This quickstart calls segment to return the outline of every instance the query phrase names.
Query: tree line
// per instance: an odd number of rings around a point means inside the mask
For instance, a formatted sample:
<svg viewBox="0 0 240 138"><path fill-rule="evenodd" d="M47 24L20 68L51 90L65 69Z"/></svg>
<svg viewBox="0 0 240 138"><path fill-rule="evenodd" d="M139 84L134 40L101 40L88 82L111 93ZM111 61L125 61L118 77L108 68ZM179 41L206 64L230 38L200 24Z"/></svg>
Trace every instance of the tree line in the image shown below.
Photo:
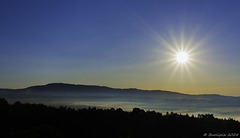
<svg viewBox="0 0 240 138"><path fill-rule="evenodd" d="M229 133L240 134L240 123L233 119L220 119L216 118L211 114L200 114L196 116L183 115L171 112L168 112L164 115L161 113L153 111L145 111L136 107L130 112L123 111L121 108L115 109L114 108L108 109L89 108L75 109L63 106L57 107L48 106L43 104L33 104L17 102L13 104L9 104L5 99L0 99L0 138L16 138L20 137L29 138L73 138L77 137L86 138L96 138L100 137L105 138L155 138L161 137L165 138L172 137L206 137L206 134L227 134Z"/></svg>

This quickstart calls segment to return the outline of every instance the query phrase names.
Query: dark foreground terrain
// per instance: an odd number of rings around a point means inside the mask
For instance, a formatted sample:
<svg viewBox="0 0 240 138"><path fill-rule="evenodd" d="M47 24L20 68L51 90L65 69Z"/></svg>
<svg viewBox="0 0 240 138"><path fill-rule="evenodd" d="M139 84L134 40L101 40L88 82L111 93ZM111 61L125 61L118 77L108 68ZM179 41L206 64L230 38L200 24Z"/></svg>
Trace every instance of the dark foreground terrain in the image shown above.
<svg viewBox="0 0 240 138"><path fill-rule="evenodd" d="M174 137L190 137L194 138L199 137L239 137L240 131L240 123L232 119L217 119L211 114L200 114L197 116L180 115L171 112L165 115L152 111L145 111L135 107L131 112L126 112L121 109L100 109L92 108L75 110L75 109L64 107L55 108L41 104L24 104L17 102L11 106L5 99L0 99L0 138L22 138L20 137L28 138L53 138L57 137L62 138L75 138L82 137L80 138L91 137L96 138L100 137L105 138L107 137L112 138L154 138L163 137L161 138Z"/></svg>

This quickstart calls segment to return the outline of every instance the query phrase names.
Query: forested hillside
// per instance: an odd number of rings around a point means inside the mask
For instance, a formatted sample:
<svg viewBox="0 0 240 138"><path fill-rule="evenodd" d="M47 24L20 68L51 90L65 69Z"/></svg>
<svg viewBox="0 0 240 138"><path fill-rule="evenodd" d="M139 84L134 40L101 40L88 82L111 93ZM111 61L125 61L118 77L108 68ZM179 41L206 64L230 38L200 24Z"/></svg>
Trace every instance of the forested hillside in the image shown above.
<svg viewBox="0 0 240 138"><path fill-rule="evenodd" d="M211 135L231 135L231 137L235 137L239 136L240 130L240 123L232 119L217 119L211 114L200 114L197 116L176 114L171 112L163 115L163 114L153 111L145 111L135 107L131 112L127 112L120 109L99 109L95 108L81 109L74 109L66 107L59 107L59 108L48 106L41 104L24 104L17 102L11 106L5 99L0 99L0 137L3 138L17 137L32 138L44 138L48 137L55 138L68 138L79 137L86 138L91 137L95 138L99 137L120 138L149 138L164 137L162 138L171 137L208 137Z"/></svg>

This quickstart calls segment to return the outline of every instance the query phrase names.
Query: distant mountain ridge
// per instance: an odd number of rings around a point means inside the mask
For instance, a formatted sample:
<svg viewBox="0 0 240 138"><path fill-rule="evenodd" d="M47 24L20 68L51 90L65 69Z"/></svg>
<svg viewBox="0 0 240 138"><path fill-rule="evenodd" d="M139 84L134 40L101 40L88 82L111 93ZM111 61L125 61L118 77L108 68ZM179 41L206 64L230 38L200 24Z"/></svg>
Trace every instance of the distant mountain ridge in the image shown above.
<svg viewBox="0 0 240 138"><path fill-rule="evenodd" d="M26 88L20 89L1 89L0 87L0 92L42 92L119 92L126 93L124 92L139 93L146 93L165 94L170 95L189 96L198 96L217 97L234 97L232 96L227 96L215 94L203 94L195 95L185 94L177 92L174 92L162 90L143 90L135 88L128 88L124 89L118 88L113 88L105 86L91 85L72 84L62 83L50 83L45 85L41 85L31 86Z"/></svg>
<svg viewBox="0 0 240 138"><path fill-rule="evenodd" d="M78 92L83 91L109 91L114 89L104 86L87 85L77 85L73 84L59 83L52 83L45 85L33 86L23 89L24 90L31 91L35 92L34 91L38 92L41 91L60 91L58 92L67 91L74 91Z"/></svg>
<svg viewBox="0 0 240 138"><path fill-rule="evenodd" d="M89 92L93 91L108 92L113 91L118 92L116 91L133 92L152 92L157 93L155 92L165 93L180 94L182 93L168 91L158 90L144 90L133 88L128 88L124 89L118 88L113 88L105 86L91 85L72 84L63 83L50 83L45 85L41 85L31 86L26 88L20 89L0 89L0 91L20 91L37 92L49 91L58 92L64 92L68 91L75 92L82 92L80 91Z"/></svg>

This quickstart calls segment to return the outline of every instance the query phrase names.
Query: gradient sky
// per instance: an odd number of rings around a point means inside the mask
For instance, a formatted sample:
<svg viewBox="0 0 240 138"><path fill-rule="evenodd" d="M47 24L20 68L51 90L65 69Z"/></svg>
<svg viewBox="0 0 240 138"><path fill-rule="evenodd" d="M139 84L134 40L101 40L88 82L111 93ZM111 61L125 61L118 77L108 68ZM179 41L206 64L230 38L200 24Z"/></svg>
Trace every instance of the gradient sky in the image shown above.
<svg viewBox="0 0 240 138"><path fill-rule="evenodd" d="M158 89L176 91L191 94L218 94L240 96L240 1L236 0L229 1L223 0L178 1L168 0L165 1L157 0L40 0L0 0L0 88L21 88L33 85L37 85L58 82L80 84L103 85L111 87L120 88ZM178 65L174 59L175 54L174 51L178 51L181 47L190 54L190 61L183 65Z"/></svg>

